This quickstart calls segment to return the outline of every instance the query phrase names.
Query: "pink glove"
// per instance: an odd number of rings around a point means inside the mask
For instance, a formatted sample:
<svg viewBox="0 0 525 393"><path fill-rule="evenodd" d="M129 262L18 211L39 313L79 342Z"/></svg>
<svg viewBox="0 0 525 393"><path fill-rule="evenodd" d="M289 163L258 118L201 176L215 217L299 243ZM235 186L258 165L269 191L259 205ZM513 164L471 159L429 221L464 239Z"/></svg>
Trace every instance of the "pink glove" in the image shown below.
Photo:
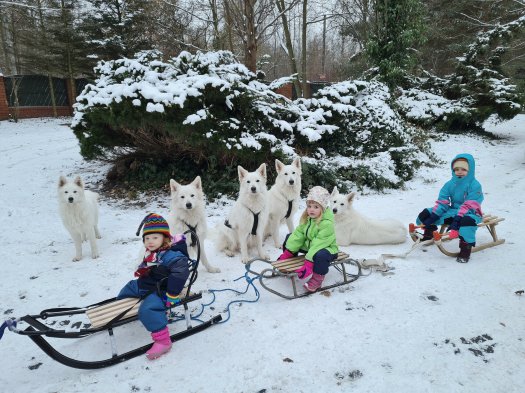
<svg viewBox="0 0 525 393"><path fill-rule="evenodd" d="M285 249L283 253L279 256L277 260L281 260L288 259L294 257L293 252L292 254L289 250Z"/></svg>
<svg viewBox="0 0 525 393"><path fill-rule="evenodd" d="M450 230L448 233L449 240L450 239L455 239L459 237L459 232L456 230Z"/></svg>
<svg viewBox="0 0 525 393"><path fill-rule="evenodd" d="M313 274L313 269L314 265L313 262L309 261L310 260L305 260L303 266L295 271L298 275L299 279L305 279Z"/></svg>

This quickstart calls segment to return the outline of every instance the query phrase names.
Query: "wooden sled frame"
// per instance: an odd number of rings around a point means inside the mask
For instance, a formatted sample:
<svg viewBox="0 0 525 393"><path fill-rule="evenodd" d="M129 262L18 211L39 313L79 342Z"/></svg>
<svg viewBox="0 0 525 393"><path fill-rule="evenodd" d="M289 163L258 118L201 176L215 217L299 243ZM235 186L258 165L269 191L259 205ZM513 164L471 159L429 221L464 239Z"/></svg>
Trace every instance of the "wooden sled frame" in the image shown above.
<svg viewBox="0 0 525 393"><path fill-rule="evenodd" d="M247 271L258 276L261 286L270 292L286 299L294 299L303 297L319 292L350 283L357 280L359 277L364 276L363 271L363 266L356 260L349 258L349 255L343 252L339 252L337 258L329 265L340 272L342 276L342 280L330 285L323 286L315 292L307 292L299 293L296 279L299 280L298 275L295 271L304 265L304 255L278 261L272 262L257 258L250 260L245 266ZM264 280L276 278L277 277L284 277L290 279L293 291L293 296L287 295L268 286ZM259 272L251 270L251 264L256 261L260 261L268 264L272 266ZM357 269L357 274L348 273L347 268L350 266Z"/></svg>
<svg viewBox="0 0 525 393"><path fill-rule="evenodd" d="M138 320L138 311L142 298L130 298L120 299L112 298L84 307L46 309L35 315L29 315L16 319L7 320L4 324L9 330L21 335L26 335L49 356L53 359L67 366L80 369L97 369L111 366L141 355L151 348L153 342L122 354L117 353L117 347L113 328ZM109 335L111 346L111 357L100 360L90 361L79 360L67 356L55 349L44 337L72 339L83 338L106 330ZM206 321L199 321L198 325L192 327L192 318L187 304L191 302L202 298L202 293L185 296L177 306L184 307L184 318L186 322L186 329L171 335L170 340L174 342L199 332L221 321L223 316L217 315ZM45 319L63 316L69 316L84 314L91 323L89 327L72 329L55 329L44 323ZM186 230L185 234L190 233L194 234L197 240L197 260L189 260L190 266L190 275L187 288L183 292L190 295L190 290L198 275L197 270L200 258L200 245L195 233ZM172 318L174 315L170 307L168 325L181 320L181 318ZM29 325L25 330L18 329L16 324L21 321Z"/></svg>
<svg viewBox="0 0 525 393"><path fill-rule="evenodd" d="M478 228L483 227L487 228L492 238L492 241L481 244L472 248L472 252L476 252L505 243L505 239L499 239L496 232L496 225L500 222L506 219L497 216L486 214L478 225ZM446 249L443 243L451 240L445 232L448 228L448 224L443 224L438 231L434 231L434 239L428 241L436 245L441 252L447 256L456 257L459 255L459 251L455 252ZM416 231L416 228L424 228L424 225L419 225L409 224L409 233L413 241L417 241L421 239L422 235Z"/></svg>

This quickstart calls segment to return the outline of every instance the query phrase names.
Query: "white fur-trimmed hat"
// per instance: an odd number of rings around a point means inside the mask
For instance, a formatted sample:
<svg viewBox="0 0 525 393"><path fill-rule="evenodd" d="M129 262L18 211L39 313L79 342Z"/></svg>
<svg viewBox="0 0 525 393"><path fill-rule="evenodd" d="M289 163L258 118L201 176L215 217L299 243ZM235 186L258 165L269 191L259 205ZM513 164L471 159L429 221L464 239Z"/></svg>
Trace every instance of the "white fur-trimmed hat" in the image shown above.
<svg viewBox="0 0 525 393"><path fill-rule="evenodd" d="M320 186L313 186L315 187L311 188L309 192L307 197L307 201L312 201L316 202L325 210L327 206L329 201L330 195L330 193L324 188Z"/></svg>

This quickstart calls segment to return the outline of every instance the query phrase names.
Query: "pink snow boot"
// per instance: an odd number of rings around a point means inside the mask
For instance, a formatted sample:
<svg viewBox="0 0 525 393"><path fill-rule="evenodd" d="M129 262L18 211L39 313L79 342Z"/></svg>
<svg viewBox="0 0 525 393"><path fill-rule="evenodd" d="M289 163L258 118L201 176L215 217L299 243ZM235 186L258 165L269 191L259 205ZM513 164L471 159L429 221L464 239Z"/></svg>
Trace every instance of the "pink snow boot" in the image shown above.
<svg viewBox="0 0 525 393"><path fill-rule="evenodd" d="M304 287L310 292L314 292L318 290L322 285L325 276L314 272L311 278L308 282L304 284Z"/></svg>
<svg viewBox="0 0 525 393"><path fill-rule="evenodd" d="M159 357L170 350L172 346L172 344L168 327L165 328L157 332L152 332L151 336L154 341L152 346L146 353L147 358L151 360L155 359Z"/></svg>

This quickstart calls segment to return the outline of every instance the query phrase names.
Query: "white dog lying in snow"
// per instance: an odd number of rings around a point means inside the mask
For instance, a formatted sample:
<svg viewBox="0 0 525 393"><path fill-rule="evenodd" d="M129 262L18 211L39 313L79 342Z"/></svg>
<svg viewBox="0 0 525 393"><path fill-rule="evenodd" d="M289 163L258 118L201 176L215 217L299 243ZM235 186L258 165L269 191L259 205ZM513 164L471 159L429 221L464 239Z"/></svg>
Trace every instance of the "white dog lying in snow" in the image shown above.
<svg viewBox="0 0 525 393"><path fill-rule="evenodd" d="M357 212L352 205L356 194L352 192L348 195L340 194L336 186L332 192L330 205L334 213L336 238L339 245L346 246L352 244L374 245L375 244L393 244L402 243L406 240L407 230L404 225L400 221L392 219L371 219L364 216Z"/></svg>

